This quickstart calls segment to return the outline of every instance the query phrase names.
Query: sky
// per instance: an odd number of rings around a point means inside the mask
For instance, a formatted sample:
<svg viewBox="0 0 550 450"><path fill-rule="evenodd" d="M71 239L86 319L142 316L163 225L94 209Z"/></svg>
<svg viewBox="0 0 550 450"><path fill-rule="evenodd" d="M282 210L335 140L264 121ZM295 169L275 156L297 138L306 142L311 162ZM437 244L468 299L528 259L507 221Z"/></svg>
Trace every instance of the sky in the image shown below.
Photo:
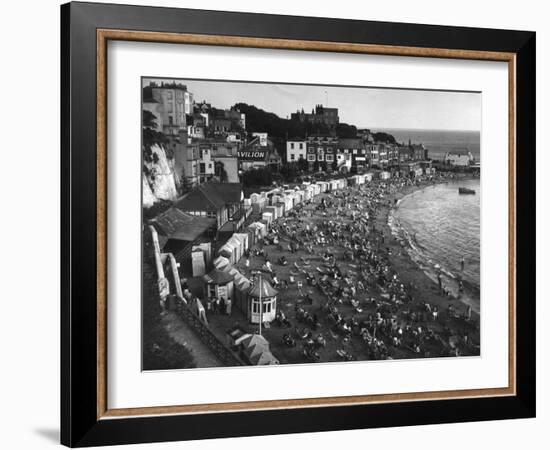
<svg viewBox="0 0 550 450"><path fill-rule="evenodd" d="M284 118L290 117L291 113L302 108L308 113L317 104L338 108L340 121L362 128L378 129L393 128L441 130L460 130L481 131L481 93L377 88L260 83L177 79L187 86L189 91L193 93L196 102L206 101L216 107L226 109L239 102L248 103ZM143 78L143 85L148 85L151 80ZM174 80L165 78L164 82ZM161 78L154 81L160 82Z"/></svg>

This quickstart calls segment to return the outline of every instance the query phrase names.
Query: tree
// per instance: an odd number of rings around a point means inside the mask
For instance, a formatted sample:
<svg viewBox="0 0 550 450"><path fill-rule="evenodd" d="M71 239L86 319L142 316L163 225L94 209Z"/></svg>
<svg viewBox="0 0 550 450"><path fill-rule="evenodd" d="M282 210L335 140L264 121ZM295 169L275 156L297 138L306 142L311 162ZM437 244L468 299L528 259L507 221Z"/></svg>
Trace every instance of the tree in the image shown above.
<svg viewBox="0 0 550 450"><path fill-rule="evenodd" d="M142 110L142 121L143 127L156 129L158 126L157 118L155 114L148 110Z"/></svg>
<svg viewBox="0 0 550 450"><path fill-rule="evenodd" d="M395 139L393 135L383 132L377 132L373 134L373 138L375 142L386 143L393 144L397 144Z"/></svg>
<svg viewBox="0 0 550 450"><path fill-rule="evenodd" d="M307 160L303 158L299 158L297 163L299 171L308 171L309 167Z"/></svg>
<svg viewBox="0 0 550 450"><path fill-rule="evenodd" d="M357 137L357 130L356 126L347 124L348 123L340 123L336 125L336 133L339 138L353 138Z"/></svg>
<svg viewBox="0 0 550 450"><path fill-rule="evenodd" d="M221 161L217 161L216 160L214 170L215 168L215 174L219 179L221 183L227 182L228 176L227 172L225 169L224 163Z"/></svg>

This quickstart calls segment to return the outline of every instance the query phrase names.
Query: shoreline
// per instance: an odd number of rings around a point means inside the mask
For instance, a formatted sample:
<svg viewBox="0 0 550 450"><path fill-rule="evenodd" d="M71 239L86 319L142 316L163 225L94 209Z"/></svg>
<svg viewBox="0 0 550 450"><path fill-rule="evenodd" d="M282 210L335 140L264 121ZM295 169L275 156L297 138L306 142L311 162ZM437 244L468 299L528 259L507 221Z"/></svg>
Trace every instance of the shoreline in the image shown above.
<svg viewBox="0 0 550 450"><path fill-rule="evenodd" d="M416 286L415 291L416 295L421 297L421 301L436 305L441 312L451 305L458 311L464 312L469 304L462 299L453 295L445 296L440 292L436 281L432 279L420 265L410 254L408 248L409 244L406 238L399 236L395 236L394 231L388 222L393 211L397 209L401 200L407 196L431 186L433 184L423 184L419 186L406 186L398 191L388 195L387 199L394 205L394 201L399 202L393 206L382 205L375 219L376 228L383 230L384 235L388 238L385 245L390 251L387 256L393 270L398 273L401 279L407 283L411 282ZM472 306L472 319L479 324L480 312ZM446 183L443 181L435 184L441 184Z"/></svg>

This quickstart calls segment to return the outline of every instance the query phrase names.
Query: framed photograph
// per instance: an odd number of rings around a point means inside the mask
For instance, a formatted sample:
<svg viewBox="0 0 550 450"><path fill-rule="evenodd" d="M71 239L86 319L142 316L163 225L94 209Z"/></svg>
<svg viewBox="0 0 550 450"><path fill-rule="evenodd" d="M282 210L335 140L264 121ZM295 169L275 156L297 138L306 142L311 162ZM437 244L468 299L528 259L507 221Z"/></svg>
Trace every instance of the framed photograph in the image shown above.
<svg viewBox="0 0 550 450"><path fill-rule="evenodd" d="M62 194L61 441L71 447L535 417L535 32L85 3L71 3L61 6L62 97Z"/></svg>

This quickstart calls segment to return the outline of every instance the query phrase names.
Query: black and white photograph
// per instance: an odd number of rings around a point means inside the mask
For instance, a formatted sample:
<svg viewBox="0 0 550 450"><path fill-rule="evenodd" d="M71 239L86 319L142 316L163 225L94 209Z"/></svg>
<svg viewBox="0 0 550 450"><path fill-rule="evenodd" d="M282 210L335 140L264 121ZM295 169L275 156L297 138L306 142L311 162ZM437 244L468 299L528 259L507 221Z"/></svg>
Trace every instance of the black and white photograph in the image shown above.
<svg viewBox="0 0 550 450"><path fill-rule="evenodd" d="M191 79L142 76L142 370L157 370L433 358L480 357L480 188L481 92L475 92Z"/></svg>

